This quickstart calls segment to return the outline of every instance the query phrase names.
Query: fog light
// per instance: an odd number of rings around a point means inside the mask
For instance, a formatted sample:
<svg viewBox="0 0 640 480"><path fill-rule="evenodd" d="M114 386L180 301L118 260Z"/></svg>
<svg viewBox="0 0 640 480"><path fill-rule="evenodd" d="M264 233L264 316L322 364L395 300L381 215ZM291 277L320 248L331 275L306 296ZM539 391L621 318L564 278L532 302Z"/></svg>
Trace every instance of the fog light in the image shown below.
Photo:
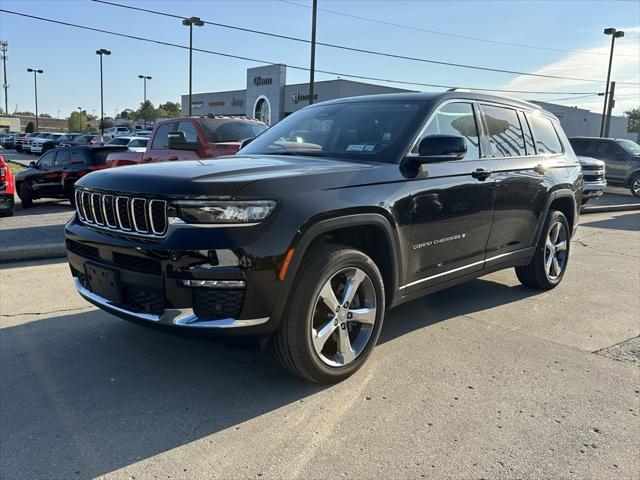
<svg viewBox="0 0 640 480"><path fill-rule="evenodd" d="M188 280L182 280L183 286L190 287L217 288L230 289L234 289L245 288L245 282L241 280L194 280L190 279Z"/></svg>

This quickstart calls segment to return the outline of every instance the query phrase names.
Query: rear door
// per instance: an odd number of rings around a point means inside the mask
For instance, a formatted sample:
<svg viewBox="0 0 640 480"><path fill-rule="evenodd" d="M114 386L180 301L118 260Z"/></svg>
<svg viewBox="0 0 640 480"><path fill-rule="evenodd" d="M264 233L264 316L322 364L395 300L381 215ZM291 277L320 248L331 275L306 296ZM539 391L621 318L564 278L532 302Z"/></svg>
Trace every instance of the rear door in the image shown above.
<svg viewBox="0 0 640 480"><path fill-rule="evenodd" d="M54 190L55 184L55 165L56 151L51 151L40 157L37 163L37 171L31 177L32 181L31 186L35 196L44 197L51 195Z"/></svg>
<svg viewBox="0 0 640 480"><path fill-rule="evenodd" d="M161 124L156 128L152 138L150 139L149 146L146 153L143 156L143 162L156 162L169 161L169 157L173 156L168 146L168 138L169 132L174 131L177 126L177 122L170 122Z"/></svg>
<svg viewBox="0 0 640 480"><path fill-rule="evenodd" d="M487 268L502 262L510 262L530 255L530 248L535 245L537 228L545 209L549 190L566 171L562 145L550 119L537 113L525 113L515 107L504 105L483 103L481 107L485 134L494 160L495 200L495 209L492 227L487 246Z"/></svg>
<svg viewBox="0 0 640 480"><path fill-rule="evenodd" d="M627 179L626 168L627 165L625 152L616 142L609 140L597 140L593 150L593 157L604 161L606 165L605 173L607 179L616 182L623 182Z"/></svg>
<svg viewBox="0 0 640 480"><path fill-rule="evenodd" d="M174 130L183 132L185 136L185 140L188 142L195 142L199 143L202 150L203 146L203 142L194 121L190 120L181 120ZM199 157L197 151L185 150L173 150L169 149L169 161L180 160L185 160L198 159Z"/></svg>
<svg viewBox="0 0 640 480"><path fill-rule="evenodd" d="M462 160L446 161L421 165L422 171L413 182L411 204L411 233L410 260L407 269L407 282L402 288L408 293L445 282L454 278L479 271L483 268L487 240L490 232L493 209L493 191L494 181L491 175L492 159L487 157L485 150L480 142L479 119L474 103L467 101L452 101L443 103L430 118L415 142L409 156L417 154L417 146L424 137L437 134L463 136L467 144L467 153Z"/></svg>

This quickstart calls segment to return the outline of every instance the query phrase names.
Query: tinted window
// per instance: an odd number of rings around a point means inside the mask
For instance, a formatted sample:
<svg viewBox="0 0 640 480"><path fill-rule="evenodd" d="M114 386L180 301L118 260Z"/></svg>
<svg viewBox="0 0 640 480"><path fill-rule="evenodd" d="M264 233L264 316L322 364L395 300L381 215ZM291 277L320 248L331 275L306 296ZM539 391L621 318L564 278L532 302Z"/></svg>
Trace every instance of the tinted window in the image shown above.
<svg viewBox="0 0 640 480"><path fill-rule="evenodd" d="M551 120L540 115L532 114L526 114L527 118L532 129L538 154L548 154L563 153L562 145L553 125Z"/></svg>
<svg viewBox="0 0 640 480"><path fill-rule="evenodd" d="M442 107L432 116L412 149L411 153L418 154L418 146L421 140L426 136L439 134L461 136L465 138L467 146L467 152L464 159L478 159L480 156L480 152L478 130L474 114L473 106L469 103L449 103Z"/></svg>
<svg viewBox="0 0 640 480"><path fill-rule="evenodd" d="M363 102L337 103L311 106L295 112L270 128L240 151L244 154L283 154L292 153L304 156L320 156L339 159L344 158L380 162L396 161L395 155L404 147L408 129L413 129L418 121L424 102L416 101L361 101Z"/></svg>
<svg viewBox="0 0 640 480"><path fill-rule="evenodd" d="M520 123L523 129L525 141L525 147L527 155L534 155L536 154L534 142L530 127L523 112L521 110L518 115L519 117Z"/></svg>
<svg viewBox="0 0 640 480"><path fill-rule="evenodd" d="M70 153L69 164L73 164L84 163L86 158L84 150L71 150Z"/></svg>
<svg viewBox="0 0 640 480"><path fill-rule="evenodd" d="M591 154L596 158L603 159L611 159L615 158L617 153L621 153L617 146L613 142L607 141L598 141L595 146L592 150Z"/></svg>
<svg viewBox="0 0 640 480"><path fill-rule="evenodd" d="M209 141L213 143L224 142L235 142L255 137L267 129L267 126L261 123L245 121L237 121L221 119L209 119L201 122Z"/></svg>
<svg viewBox="0 0 640 480"><path fill-rule="evenodd" d="M69 164L70 154L70 150L66 150L62 149L64 150L58 150L57 153L55 165L64 165Z"/></svg>
<svg viewBox="0 0 640 480"><path fill-rule="evenodd" d="M82 142L88 142L92 140L94 136L90 135L81 135L75 139L75 141Z"/></svg>
<svg viewBox="0 0 640 480"><path fill-rule="evenodd" d="M640 145L630 140L622 139L616 141L620 147L621 147L626 151L632 155L635 156L639 156L640 154Z"/></svg>
<svg viewBox="0 0 640 480"><path fill-rule="evenodd" d="M168 136L169 132L174 131L176 124L174 123L166 123L168 124L163 124L158 127L154 136L152 145L152 149L168 149Z"/></svg>
<svg viewBox="0 0 640 480"><path fill-rule="evenodd" d="M54 165L56 153L54 150L54 152L50 152L41 157L38 162L38 165L42 167L50 167Z"/></svg>
<svg viewBox="0 0 640 480"><path fill-rule="evenodd" d="M577 139L570 139L570 143L576 155L588 156L592 145L594 143L587 140Z"/></svg>
<svg viewBox="0 0 640 480"><path fill-rule="evenodd" d="M120 151L124 151L121 149L105 149L101 150L93 150L92 152L92 156L94 160L94 165L104 165L109 154L114 152L115 151L119 152Z"/></svg>
<svg viewBox="0 0 640 480"><path fill-rule="evenodd" d="M129 143L129 139L125 137L119 137L113 139L108 142L109 145L126 145Z"/></svg>
<svg viewBox="0 0 640 480"><path fill-rule="evenodd" d="M128 144L129 147L146 147L148 142L148 140L146 139L133 139L135 140L131 140Z"/></svg>
<svg viewBox="0 0 640 480"><path fill-rule="evenodd" d="M524 156L526 153L523 132L518 118L517 111L513 109L493 106L483 105L482 108L488 136L492 152L492 156L497 157L505 157Z"/></svg>
<svg viewBox="0 0 640 480"><path fill-rule="evenodd" d="M182 121L178 123L177 131L183 132L185 136L185 140L188 142L199 142L199 139L193 123L188 121Z"/></svg>

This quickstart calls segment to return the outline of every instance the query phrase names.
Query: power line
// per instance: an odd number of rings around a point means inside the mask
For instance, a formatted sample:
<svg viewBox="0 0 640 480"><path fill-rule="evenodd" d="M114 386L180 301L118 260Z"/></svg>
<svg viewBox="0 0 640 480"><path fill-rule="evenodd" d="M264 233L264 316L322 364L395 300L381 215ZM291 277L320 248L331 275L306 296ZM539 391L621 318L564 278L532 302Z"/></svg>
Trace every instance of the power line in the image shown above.
<svg viewBox="0 0 640 480"><path fill-rule="evenodd" d="M317 9L323 12L354 19L400 28L423 32L433 34L463 39L468 40L477 41L507 46L569 53L580 53L592 55L604 56L608 55L607 53L591 52L586 52L574 50L549 47L488 39L489 38L476 37L422 28L410 25L402 24L361 16L323 8ZM307 5L301 4L288 0L277 0L281 2L303 8L311 8ZM626 55L620 54L619 56L635 57L635 55Z"/></svg>
<svg viewBox="0 0 640 480"><path fill-rule="evenodd" d="M328 75L389 83L426 87L449 89L452 88L464 88L472 90L491 92L515 93L545 95L583 95L591 92L557 92L480 88L450 85L434 84L376 77L324 70L316 69L316 72ZM188 46L173 43L169 42L92 27L72 23L23 13L0 8L0 12L51 23L130 39L188 50ZM280 63L267 60L259 59L199 48L193 48L194 51L230 58L268 65ZM287 64L287 68L309 72L309 67L305 67Z"/></svg>
<svg viewBox="0 0 640 480"><path fill-rule="evenodd" d="M598 80L527 72L474 65L442 61L377 51L317 41L316 44L324 47L397 59L460 68L462 68L514 75L528 76L532 77L596 83L604 83L604 80ZM253 29L203 20L205 24L223 28L266 36L309 44L310 40L302 38L279 34ZM181 19L186 17L150 9L121 4L105 0L93 0L94 2L147 13ZM618 82L619 85L625 82Z"/></svg>

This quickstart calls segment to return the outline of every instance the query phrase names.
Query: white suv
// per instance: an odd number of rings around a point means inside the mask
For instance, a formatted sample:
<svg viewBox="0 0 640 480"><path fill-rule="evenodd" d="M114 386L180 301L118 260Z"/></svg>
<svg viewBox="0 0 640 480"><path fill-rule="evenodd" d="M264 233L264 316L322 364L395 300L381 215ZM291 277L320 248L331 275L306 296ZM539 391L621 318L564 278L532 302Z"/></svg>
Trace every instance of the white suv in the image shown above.
<svg viewBox="0 0 640 480"><path fill-rule="evenodd" d="M130 134L130 130L126 127L112 127L105 132L105 134L110 136L113 138L123 136L129 136Z"/></svg>

